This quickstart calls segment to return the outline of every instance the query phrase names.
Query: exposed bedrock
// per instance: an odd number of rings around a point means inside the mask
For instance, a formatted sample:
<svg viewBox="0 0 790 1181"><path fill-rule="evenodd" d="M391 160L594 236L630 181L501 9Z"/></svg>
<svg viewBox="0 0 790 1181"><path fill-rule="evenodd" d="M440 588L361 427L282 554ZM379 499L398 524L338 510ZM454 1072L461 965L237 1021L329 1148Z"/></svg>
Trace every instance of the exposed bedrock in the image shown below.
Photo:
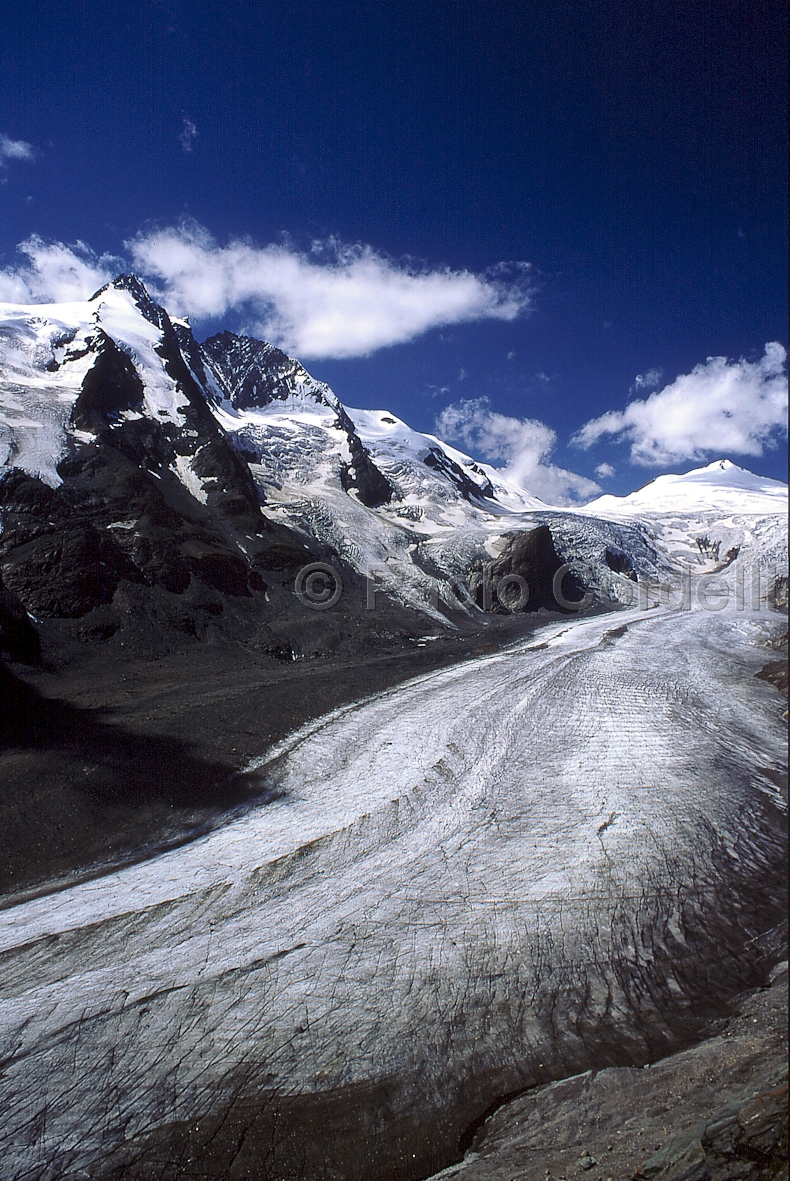
<svg viewBox="0 0 790 1181"><path fill-rule="evenodd" d="M307 379L316 390L313 396L324 402L319 391L327 388L310 379L299 362L289 357L274 345L252 338L225 331L206 339L200 347L234 405L239 409L262 408L274 401L287 401L298 389L297 379Z"/></svg>
<svg viewBox="0 0 790 1181"><path fill-rule="evenodd" d="M345 430L351 457L350 462L342 466L340 476L342 485L346 492L354 490L362 504L368 507L374 507L389 503L393 497L393 490L389 482L375 464L356 432L353 424L341 406L337 421L341 428Z"/></svg>
<svg viewBox="0 0 790 1181"><path fill-rule="evenodd" d="M130 442L117 433L81 447L59 464L63 482L56 490L15 469L0 479L0 508L4 526L0 542L0 565L6 586L15 592L28 609L41 616L77 618L102 605L111 603L122 583L157 587L180 596L193 578L228 595L246 595L266 589L269 571L297 570L314 552L285 527L261 521L260 529L245 535L238 520L209 509L191 497L165 466L154 476L142 457L138 462L128 454ZM224 472L222 483L225 508L230 503L232 483ZM211 460L209 443L198 458ZM126 424L133 433L139 423Z"/></svg>
<svg viewBox="0 0 790 1181"><path fill-rule="evenodd" d="M30 664L36 663L40 657L41 647L39 634L18 596L12 591L5 588L0 576L0 654L20 662Z"/></svg>
<svg viewBox="0 0 790 1181"><path fill-rule="evenodd" d="M392 486L376 465L356 431L353 421L328 387L310 377L299 362L290 358L275 346L244 336L224 332L207 339L201 347L231 403L240 410L263 408L275 402L307 397L318 405L330 408L337 414L336 426L345 433L351 458L341 466L340 475L342 486L346 491L354 491L363 505L373 507L389 503L393 496Z"/></svg>
<svg viewBox="0 0 790 1181"><path fill-rule="evenodd" d="M555 577L563 563L556 551L550 528L545 524L528 531L504 535L505 545L498 557L491 562L480 564L469 575L469 591L479 606L486 610L509 612L513 610L536 611L542 608L557 610L560 606L556 592L569 601L581 599L583 592L576 579L567 574L559 588L555 587Z"/></svg>
<svg viewBox="0 0 790 1181"><path fill-rule="evenodd" d="M771 643L771 648L781 658L770 661L756 673L758 677L773 685L786 699L788 695L788 633L786 631Z"/></svg>
<svg viewBox="0 0 790 1181"><path fill-rule="evenodd" d="M265 803L193 844L89 883L0 912L0 1034L2 1041L0 1150L7 1178L251 1178L415 1181L457 1160L468 1128L505 1095L591 1068L638 1065L689 1044L737 991L764 981L783 944L785 834L781 801L773 782L784 758L779 698L752 675L765 656L747 640L739 617L659 610L558 624L500 654L437 672L311 724L250 771Z"/></svg>
<svg viewBox="0 0 790 1181"><path fill-rule="evenodd" d="M425 456L423 462L429 467L442 473L457 487L467 501L478 504L482 499L494 496L493 486L480 467L474 464L470 465L474 471L484 478L481 484L475 483L462 468L449 457L444 450L438 447L432 447Z"/></svg>

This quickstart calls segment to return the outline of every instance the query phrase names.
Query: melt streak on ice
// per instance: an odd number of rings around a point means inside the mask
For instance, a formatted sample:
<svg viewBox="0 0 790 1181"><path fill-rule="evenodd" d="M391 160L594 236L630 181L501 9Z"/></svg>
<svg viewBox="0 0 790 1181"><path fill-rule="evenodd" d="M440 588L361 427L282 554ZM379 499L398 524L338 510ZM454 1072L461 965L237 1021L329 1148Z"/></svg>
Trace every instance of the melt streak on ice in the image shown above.
<svg viewBox="0 0 790 1181"><path fill-rule="evenodd" d="M781 765L783 736L773 691L751 677L765 657L755 644L775 615L653 609L551 624L507 651L426 676L310 724L254 768L271 801L185 848L0 912L2 1066L0 1148L5 1178L107 1177L133 1160L156 1131L185 1120L197 1147L204 1121L249 1120L266 1097L391 1084L390 1116L417 1123L435 1116L457 1143L456 1112L483 1110L497 1094L607 1060L643 1060L682 1041L688 1010L759 960L760 919L748 896L765 890L780 843L780 801L767 770Z"/></svg>

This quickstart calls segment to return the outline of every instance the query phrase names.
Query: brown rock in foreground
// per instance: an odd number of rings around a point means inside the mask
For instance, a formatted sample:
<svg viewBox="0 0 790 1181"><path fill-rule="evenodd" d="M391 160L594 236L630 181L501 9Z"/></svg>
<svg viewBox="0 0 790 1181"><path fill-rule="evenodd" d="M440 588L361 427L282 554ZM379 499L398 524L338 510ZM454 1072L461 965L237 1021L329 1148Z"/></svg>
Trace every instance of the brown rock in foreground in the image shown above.
<svg viewBox="0 0 790 1181"><path fill-rule="evenodd" d="M787 1077L787 963L774 970L772 987L743 995L731 1018L708 1040L643 1068L618 1067L585 1073L532 1090L500 1107L482 1126L463 1162L436 1175L435 1181L545 1181L586 1177L595 1181L757 1181L771 1181L788 1176Z"/></svg>

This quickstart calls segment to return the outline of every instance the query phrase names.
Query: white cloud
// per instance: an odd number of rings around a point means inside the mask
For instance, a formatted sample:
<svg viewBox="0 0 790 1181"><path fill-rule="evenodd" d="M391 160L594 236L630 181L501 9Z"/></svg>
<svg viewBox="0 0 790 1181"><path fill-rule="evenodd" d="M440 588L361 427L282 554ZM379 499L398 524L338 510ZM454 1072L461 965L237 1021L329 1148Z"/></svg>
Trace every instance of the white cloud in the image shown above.
<svg viewBox="0 0 790 1181"><path fill-rule="evenodd" d="M603 462L596 467L595 472L598 477L602 479L612 477L615 473L615 468L610 464L606 462Z"/></svg>
<svg viewBox="0 0 790 1181"><path fill-rule="evenodd" d="M287 243L258 246L245 239L220 246L204 228L192 222L145 232L125 244L132 260L97 254L85 243L48 243L35 234L17 248L24 261L0 271L0 299L35 302L83 299L120 272L135 269L172 313L192 315L193 320L222 317L232 311L244 317L250 331L305 359L361 357L387 346L410 341L435 327L490 319L511 320L529 309L528 264L501 264L483 275L443 268L431 269L389 259L365 245L347 246L334 239L315 243L308 254Z"/></svg>
<svg viewBox="0 0 790 1181"><path fill-rule="evenodd" d="M5 160L21 160L31 162L35 159L35 148L30 144L21 140L14 140L4 134L0 134L0 167L5 166Z"/></svg>
<svg viewBox="0 0 790 1181"><path fill-rule="evenodd" d="M660 386L663 375L663 371L657 368L652 368L644 374L638 374L635 379L630 391L631 395L643 394L649 391L657 389Z"/></svg>
<svg viewBox="0 0 790 1181"><path fill-rule="evenodd" d="M247 240L235 240L221 247L205 229L193 222L144 232L126 244L137 271L158 281L163 302L176 313L190 314L196 319L221 316L232 310L250 317L252 331L304 359L360 357L386 346L407 342L435 327L489 319L512 320L530 306L526 264L501 265L484 275L444 268L431 270L389 259L362 245L347 246L334 239L315 244L308 254L287 243L258 246Z"/></svg>
<svg viewBox="0 0 790 1181"><path fill-rule="evenodd" d="M70 300L90 299L91 294L125 269L125 261L109 254L98 255L84 242L74 242L71 247L62 242L46 242L38 234L34 234L16 248L25 260L21 265L0 270L0 299L21 304L42 304L47 301L56 304Z"/></svg>
<svg viewBox="0 0 790 1181"><path fill-rule="evenodd" d="M188 153L192 151L194 142L198 137L198 132L196 124L189 118L183 116L182 123L182 128L178 138L184 152Z"/></svg>
<svg viewBox="0 0 790 1181"><path fill-rule="evenodd" d="M609 434L618 442L630 442L630 461L645 466L665 466L683 459L700 460L710 455L762 455L765 449L776 446L776 436L787 431L788 387L785 367L786 351L779 342L766 344L764 356L758 362L730 361L724 357L712 357L645 399L630 402L623 411L611 411L585 424L571 441L585 449Z"/></svg>
<svg viewBox="0 0 790 1181"><path fill-rule="evenodd" d="M16 248L25 261L19 265L0 270L0 300L23 303L62 302L87 299L100 287L126 268L122 260L106 254L98 256L82 241L69 245L57 242L48 243L34 234Z"/></svg>
<svg viewBox="0 0 790 1181"><path fill-rule="evenodd" d="M435 430L439 437L462 444L474 454L493 462L504 461L502 475L551 504L562 505L588 500L602 489L593 481L548 462L556 442L556 432L538 420L511 417L492 411L488 398L461 401L445 408L436 420Z"/></svg>

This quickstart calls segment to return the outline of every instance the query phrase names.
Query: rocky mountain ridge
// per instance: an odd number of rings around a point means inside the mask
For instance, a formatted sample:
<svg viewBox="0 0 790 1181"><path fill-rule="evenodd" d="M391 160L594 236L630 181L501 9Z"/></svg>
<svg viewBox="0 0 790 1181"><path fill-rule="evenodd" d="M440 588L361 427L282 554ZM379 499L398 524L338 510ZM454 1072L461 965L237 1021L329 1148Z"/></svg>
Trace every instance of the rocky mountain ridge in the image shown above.
<svg viewBox="0 0 790 1181"><path fill-rule="evenodd" d="M357 611L375 579L379 625L398 635L485 624L486 613L514 609L478 587L486 576L520 577L533 587L519 611L559 607L546 589L563 562L572 570L567 588L588 589L599 602L629 601L629 586L641 578L659 579L671 565L660 525L645 526L635 506L617 505L607 519L602 500L580 511L554 509L434 437L416 432L386 411L348 410L326 385L272 345L223 331L199 345L186 320L170 317L135 275L122 275L84 303L0 308L0 564L5 585L34 616L87 620L86 633L106 639L134 612L165 627L201 636L207 618L221 631L234 611L245 618L236 627L249 634L251 618L274 650L279 630L316 630L317 619L295 612L294 580L300 569L317 561L329 562L342 578L346 607ZM767 488L764 481L728 505L741 545L755 511L772 518L780 510L781 486ZM691 487L699 501L699 481L692 475L675 479L675 500ZM513 538L541 529L542 544L514 545Z"/></svg>

